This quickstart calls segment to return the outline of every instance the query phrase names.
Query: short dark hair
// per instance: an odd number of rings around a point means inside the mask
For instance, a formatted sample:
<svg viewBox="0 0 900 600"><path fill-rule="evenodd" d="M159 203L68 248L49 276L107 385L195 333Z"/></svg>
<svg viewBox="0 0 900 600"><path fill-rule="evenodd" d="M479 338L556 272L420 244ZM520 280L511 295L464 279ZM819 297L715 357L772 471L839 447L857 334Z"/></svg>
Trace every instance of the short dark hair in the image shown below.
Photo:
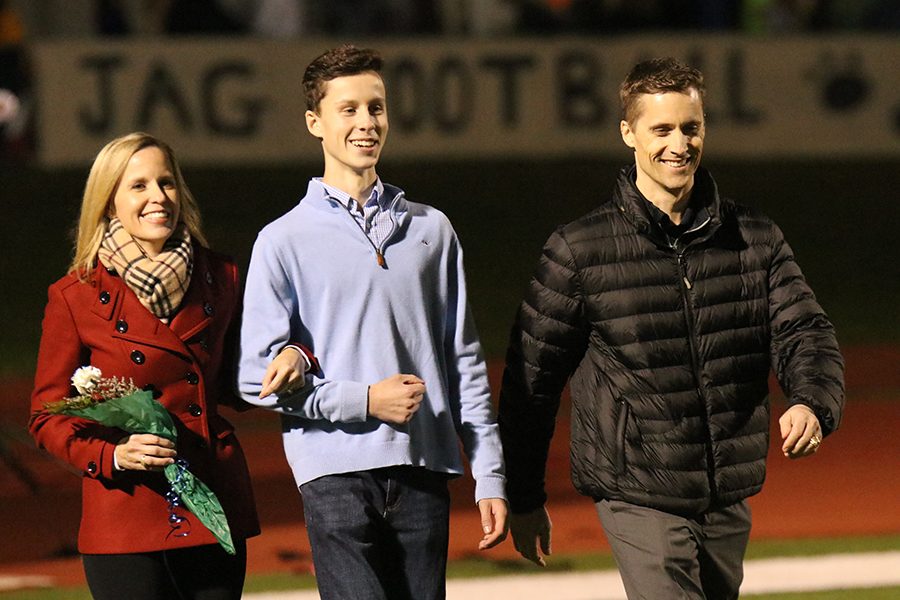
<svg viewBox="0 0 900 600"><path fill-rule="evenodd" d="M316 58L307 66L303 78L303 86L308 110L316 111L325 93L325 87L327 82L338 77L349 76L367 72L380 73L383 65L383 60L377 51L370 49L361 49L351 44L345 44L327 51Z"/></svg>
<svg viewBox="0 0 900 600"><path fill-rule="evenodd" d="M643 61L635 65L620 86L619 94L622 112L622 117L626 122L631 123L637 118L637 104L641 95L671 92L687 93L691 88L696 89L702 102L705 95L705 86L702 73L698 70L670 57L663 57Z"/></svg>

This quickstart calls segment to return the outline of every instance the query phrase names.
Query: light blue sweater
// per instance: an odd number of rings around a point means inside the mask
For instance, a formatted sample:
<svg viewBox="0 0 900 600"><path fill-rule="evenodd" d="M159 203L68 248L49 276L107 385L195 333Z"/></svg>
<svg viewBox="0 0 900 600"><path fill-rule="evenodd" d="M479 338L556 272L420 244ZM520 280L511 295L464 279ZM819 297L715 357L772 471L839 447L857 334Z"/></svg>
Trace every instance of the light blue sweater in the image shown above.
<svg viewBox="0 0 900 600"><path fill-rule="evenodd" d="M396 225L381 247L386 269L378 264L375 248L344 206L328 197L320 181L311 180L306 196L296 207L264 228L256 239L247 276L239 361L239 388L245 401L282 413L285 452L298 486L321 476L398 465L418 465L440 473L463 474L460 440L476 480L475 499L505 498L505 476L499 437L492 409L485 362L467 300L461 247L449 220L435 208L407 201L400 189L386 185L384 194L394 198L390 210ZM389 424L367 416L367 386L397 373L415 374L427 383L421 408L407 425ZM302 342L315 352L323 372L307 378L306 386L289 397L257 398L266 367L288 341Z"/></svg>

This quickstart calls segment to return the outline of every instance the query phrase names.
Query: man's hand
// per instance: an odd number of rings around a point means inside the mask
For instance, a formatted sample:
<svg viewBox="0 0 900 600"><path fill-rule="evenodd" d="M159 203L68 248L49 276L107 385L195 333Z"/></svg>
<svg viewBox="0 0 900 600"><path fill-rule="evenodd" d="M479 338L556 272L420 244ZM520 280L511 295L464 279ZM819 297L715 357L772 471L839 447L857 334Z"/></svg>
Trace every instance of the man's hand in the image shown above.
<svg viewBox="0 0 900 600"><path fill-rule="evenodd" d="M498 498L487 498L479 501L478 506L481 516L481 521L483 536L478 545L479 550L486 550L494 547L506 539L508 531L508 508L505 500Z"/></svg>
<svg viewBox="0 0 900 600"><path fill-rule="evenodd" d="M546 508L542 507L528 513L520 514L510 514L510 528L515 548L523 557L539 566L546 566L544 559L538 552L538 542L543 555L549 556L551 552L551 533L552 525Z"/></svg>
<svg viewBox="0 0 900 600"><path fill-rule="evenodd" d="M368 414L373 417L386 422L396 424L404 424L409 422L420 407L425 391L425 382L417 376L409 374L396 374L368 387Z"/></svg>
<svg viewBox="0 0 900 600"><path fill-rule="evenodd" d="M285 347L272 361L267 368L262 381L262 388L258 397L263 398L272 394L289 394L305 385L306 362L300 352L295 347Z"/></svg>
<svg viewBox="0 0 900 600"><path fill-rule="evenodd" d="M822 431L819 421L812 409L805 405L798 404L789 408L779 419L780 431L783 441L782 450L785 456L792 459L800 458L815 454L822 441Z"/></svg>

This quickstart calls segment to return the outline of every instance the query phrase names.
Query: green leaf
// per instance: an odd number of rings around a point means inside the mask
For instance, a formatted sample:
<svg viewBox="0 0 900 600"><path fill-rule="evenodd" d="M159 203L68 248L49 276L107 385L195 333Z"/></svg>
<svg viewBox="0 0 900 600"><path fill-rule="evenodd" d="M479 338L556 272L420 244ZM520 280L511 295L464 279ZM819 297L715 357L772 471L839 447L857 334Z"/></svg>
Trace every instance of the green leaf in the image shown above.
<svg viewBox="0 0 900 600"><path fill-rule="evenodd" d="M104 425L121 429L130 433L146 433L158 435L172 441L176 441L177 435L175 426L171 416L165 408L153 398L151 391L140 391L132 394L95 403L88 406L76 408L65 408L59 411L63 414L82 417L98 422Z"/></svg>
<svg viewBox="0 0 900 600"><path fill-rule="evenodd" d="M170 464L165 467L164 472L167 479L178 494L185 507L192 512L209 531L213 534L220 544L229 554L234 555L235 550L227 520L220 502L214 492L188 470L182 468L177 464Z"/></svg>

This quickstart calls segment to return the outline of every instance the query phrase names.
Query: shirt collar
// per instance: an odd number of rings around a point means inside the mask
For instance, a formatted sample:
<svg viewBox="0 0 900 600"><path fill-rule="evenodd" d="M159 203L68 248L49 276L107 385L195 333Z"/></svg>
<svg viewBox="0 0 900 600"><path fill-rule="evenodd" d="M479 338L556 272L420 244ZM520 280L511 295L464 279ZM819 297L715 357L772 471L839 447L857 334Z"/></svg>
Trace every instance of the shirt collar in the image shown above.
<svg viewBox="0 0 900 600"><path fill-rule="evenodd" d="M650 220L664 229L675 228L680 228L687 229L693 223L695 216L694 202L690 201L684 211L679 225L675 225L667 214L641 195Z"/></svg>
<svg viewBox="0 0 900 600"><path fill-rule="evenodd" d="M358 205L355 199L347 192L325 183L320 176L312 179L318 182L322 187L324 191L324 195L337 201L351 211L358 211ZM382 210L387 209L387 200L384 193L384 186L380 178L376 177L375 184L369 196L364 204L365 207L370 207L377 206Z"/></svg>

